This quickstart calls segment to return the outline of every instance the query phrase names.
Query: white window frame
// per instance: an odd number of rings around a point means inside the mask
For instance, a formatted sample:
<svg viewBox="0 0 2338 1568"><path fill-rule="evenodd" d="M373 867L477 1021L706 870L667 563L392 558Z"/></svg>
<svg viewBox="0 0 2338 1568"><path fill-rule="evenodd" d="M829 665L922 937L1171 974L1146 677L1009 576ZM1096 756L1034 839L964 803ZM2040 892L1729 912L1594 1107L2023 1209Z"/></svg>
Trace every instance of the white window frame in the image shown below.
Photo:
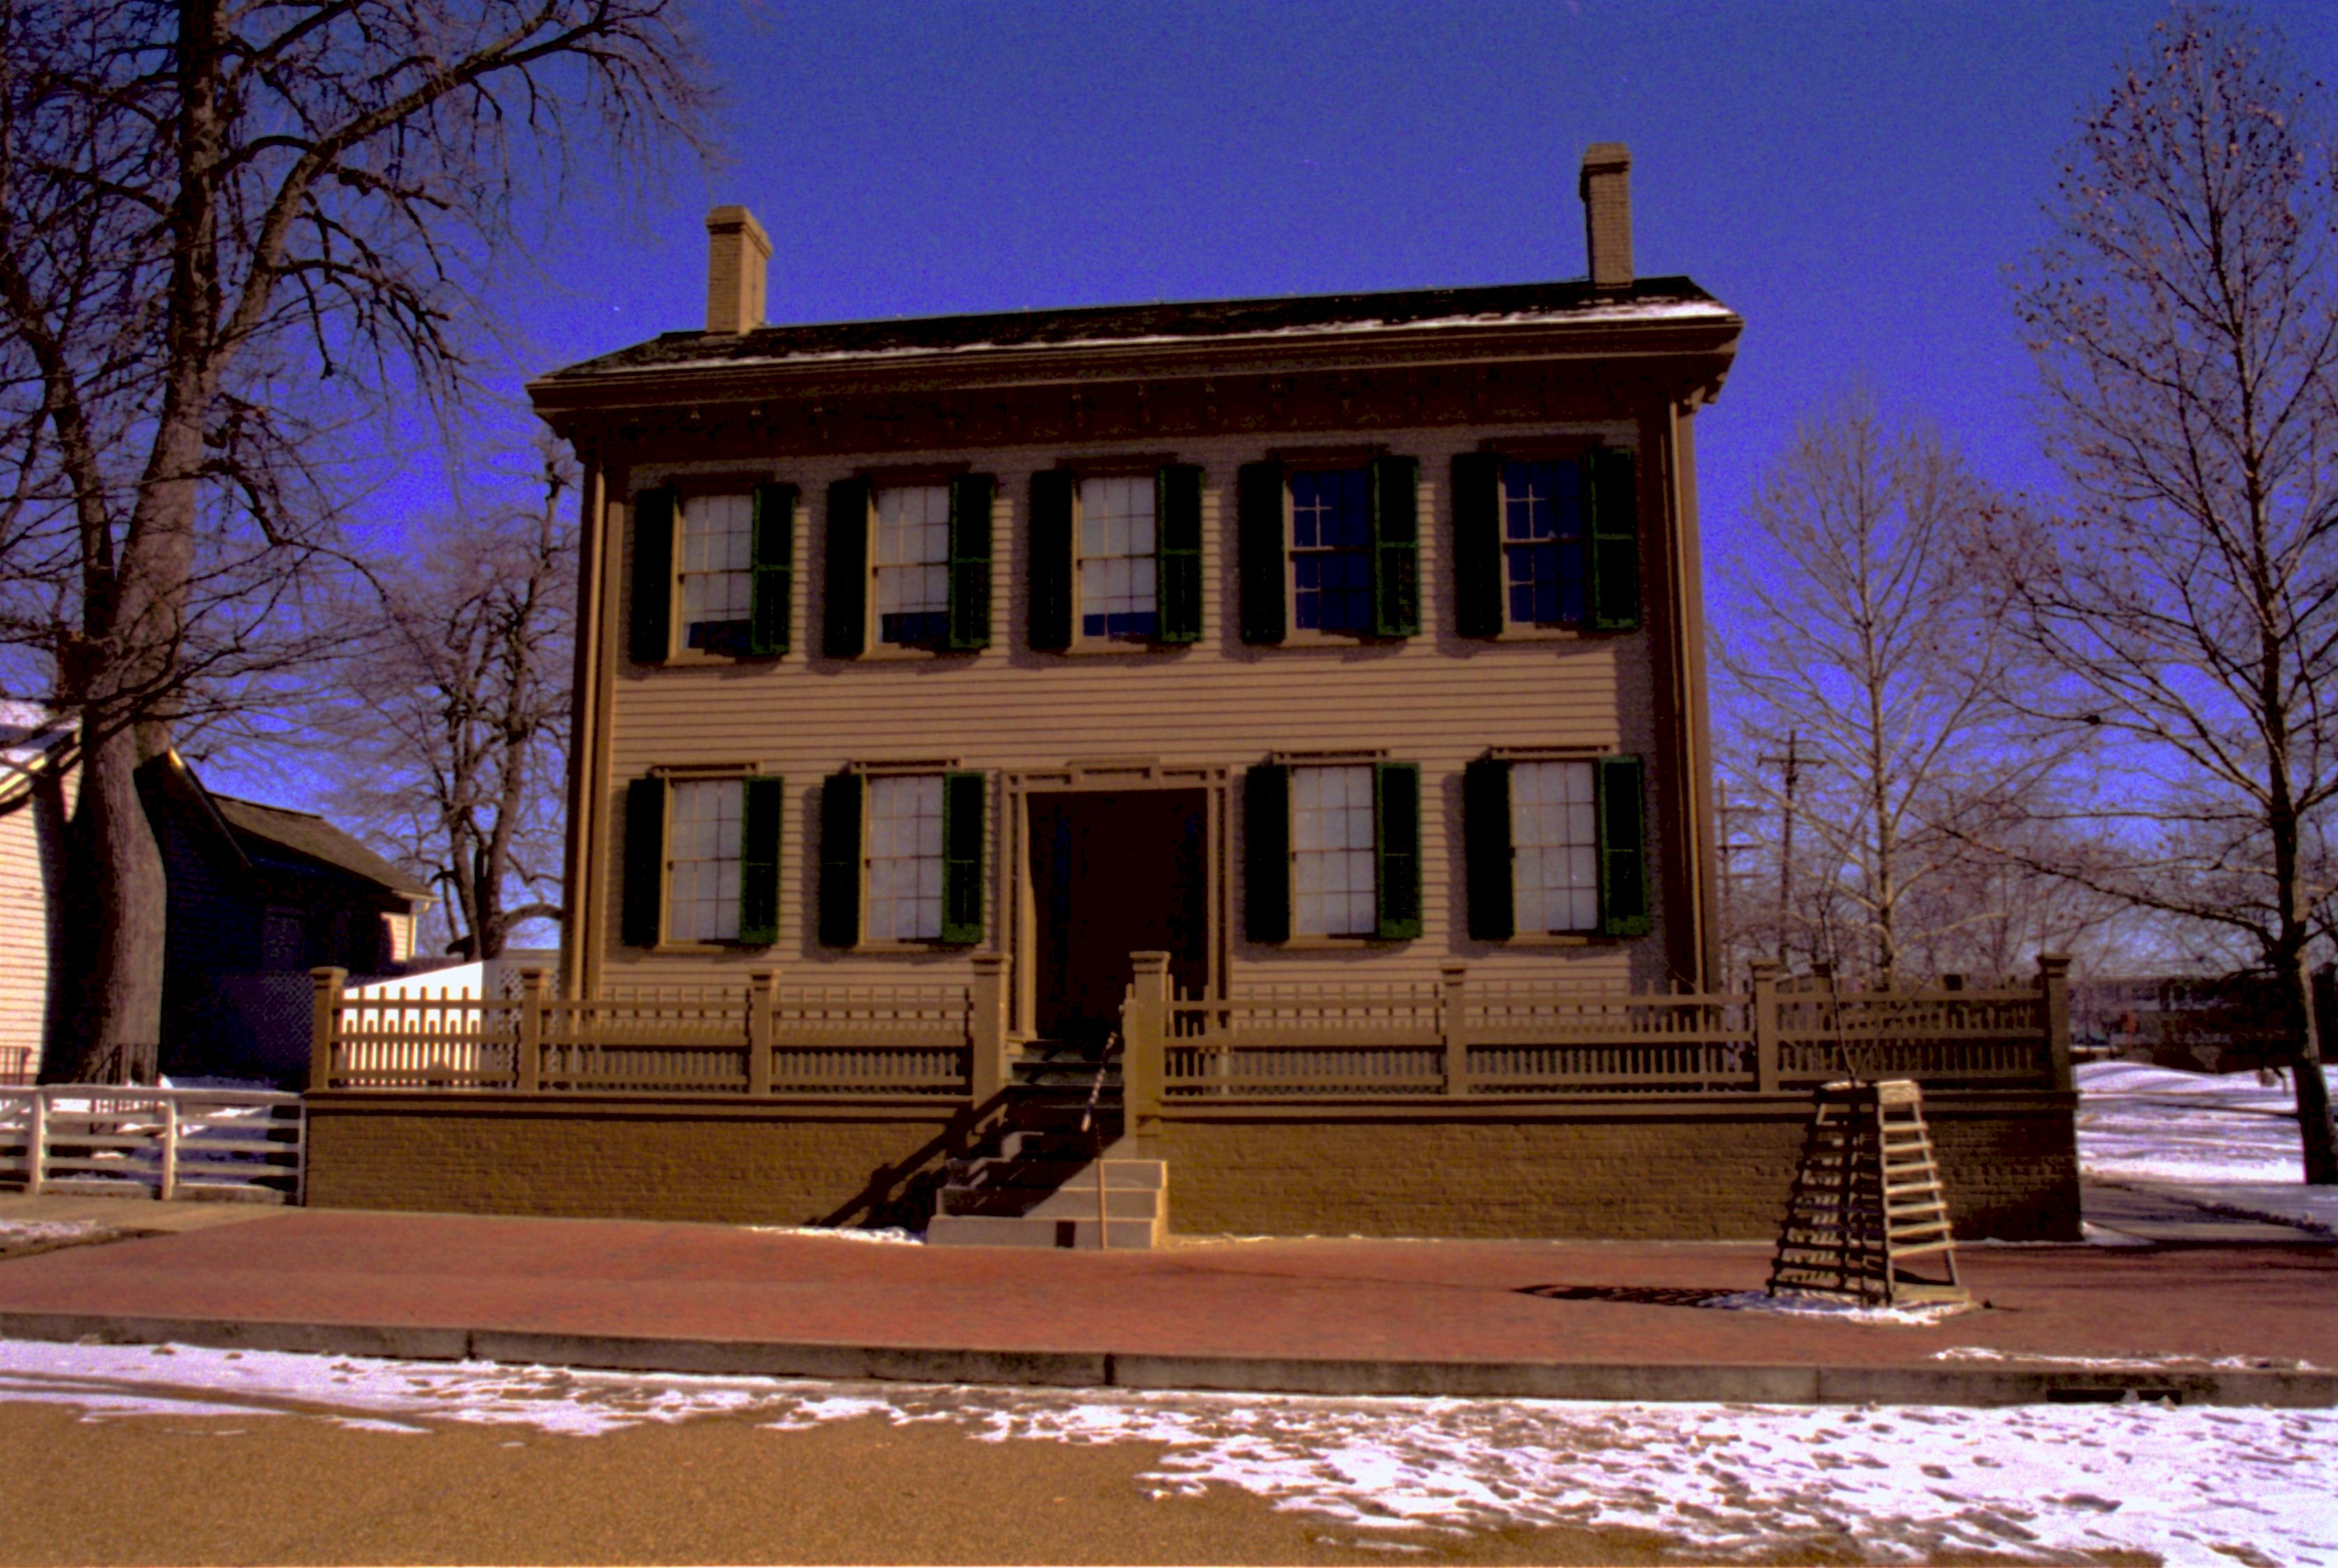
<svg viewBox="0 0 2338 1568"><path fill-rule="evenodd" d="M674 648L684 655L736 656L746 653L753 613L754 496L752 491L681 491L675 497ZM716 536L730 542L732 563L720 565L693 565L693 545L709 536L693 531L693 516L710 514L715 503L737 514ZM690 601L694 583L720 589L735 614L692 617ZM692 644L693 624L733 624L742 628L736 646L707 647Z"/></svg>
<svg viewBox="0 0 2338 1568"><path fill-rule="evenodd" d="M868 649L933 649L947 642L950 583L949 526L951 487L948 480L872 485L869 520ZM917 526L939 539L938 556L888 562L888 503L897 505L912 494L919 496L929 509L938 503L939 520L928 514ZM887 638L884 628L886 573L924 573L924 589L916 609L896 612L936 616L936 629L930 634L900 641Z"/></svg>
<svg viewBox="0 0 2338 1568"><path fill-rule="evenodd" d="M944 916L943 815L947 808L945 772L875 772L866 775L860 857L862 941L878 944L922 944L939 942ZM904 853L899 830L907 824L918 840ZM889 814L880 809L880 803L897 808ZM911 884L905 896L901 886L905 880ZM913 808L906 813L897 808L904 804ZM905 907L909 918L899 918Z"/></svg>
<svg viewBox="0 0 2338 1568"><path fill-rule="evenodd" d="M744 777L711 779L678 778L667 779L663 855L663 936L668 942L716 944L735 942L739 936ZM703 828L695 842L684 844L685 833ZM687 920L682 917L686 904L693 913Z"/></svg>
<svg viewBox="0 0 2338 1568"><path fill-rule="evenodd" d="M1597 934L1602 928L1599 881L1598 762L1594 759L1514 760L1508 769L1513 928L1524 936Z"/></svg>
<svg viewBox="0 0 2338 1568"><path fill-rule="evenodd" d="M1074 642L1093 647L1154 642L1159 635L1158 544L1160 525L1158 471L1148 469L1140 474L1095 474L1079 475L1075 485L1072 575ZM1132 590L1131 601L1144 605L1141 612L1154 618L1150 632L1089 632L1086 627L1088 603L1087 567L1092 561L1099 564L1115 561L1130 562L1132 576L1141 576L1144 585L1141 592ZM1092 486L1131 486L1140 497L1146 539L1143 549L1092 555L1088 552ZM1132 526L1138 514L1126 514Z"/></svg>

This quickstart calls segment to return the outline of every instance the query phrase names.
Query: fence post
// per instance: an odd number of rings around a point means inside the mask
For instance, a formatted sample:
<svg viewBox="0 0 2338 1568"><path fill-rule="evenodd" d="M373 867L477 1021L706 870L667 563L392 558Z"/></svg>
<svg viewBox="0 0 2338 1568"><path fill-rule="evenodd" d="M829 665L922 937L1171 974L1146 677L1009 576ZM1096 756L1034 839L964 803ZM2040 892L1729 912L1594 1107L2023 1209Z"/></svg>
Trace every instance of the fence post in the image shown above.
<svg viewBox="0 0 2338 1568"><path fill-rule="evenodd" d="M44 1190L47 1136L46 1119L48 1090L36 1087L31 1093L27 1116L26 1138L27 1180L25 1191L26 1196L39 1196Z"/></svg>
<svg viewBox="0 0 2338 1568"><path fill-rule="evenodd" d="M1440 1018L1445 1090L1448 1095L1463 1095L1469 1093L1467 1015L1467 965L1450 963L1441 965Z"/></svg>
<svg viewBox="0 0 2338 1568"><path fill-rule="evenodd" d="M1757 1093L1769 1094L1780 1092L1780 1044L1778 1036L1777 959L1755 956L1748 961L1753 994L1751 1024L1754 1046Z"/></svg>
<svg viewBox="0 0 2338 1568"><path fill-rule="evenodd" d="M1007 956L998 953L983 952L972 955L973 975L968 995L969 1093L972 1102L977 1106L988 1102L1005 1090L1008 1075L1006 1038Z"/></svg>
<svg viewBox="0 0 2338 1568"><path fill-rule="evenodd" d="M1149 950L1132 953L1134 980L1123 1016L1123 1093L1127 1132L1137 1140L1140 1148L1151 1148L1158 1132L1167 1035L1172 1020L1168 952Z"/></svg>
<svg viewBox="0 0 2338 1568"><path fill-rule="evenodd" d="M772 1030L776 1002L777 972L771 969L752 972L747 995L747 1093L753 1097L764 1097L771 1093Z"/></svg>
<svg viewBox="0 0 2338 1568"><path fill-rule="evenodd" d="M2067 954L2041 953L2038 957L2038 986L2043 995L2046 1057L2051 1088L2061 1093L2074 1089L2068 980L2071 959Z"/></svg>
<svg viewBox="0 0 2338 1568"><path fill-rule="evenodd" d="M334 1044L339 1019L339 1007L348 971L335 967L319 967L309 970L312 980L312 1028L308 1089L313 1092L331 1087Z"/></svg>
<svg viewBox="0 0 2338 1568"><path fill-rule="evenodd" d="M521 970L518 1027L516 1044L515 1087L520 1093L535 1093L540 1088L543 1027L548 974L542 968L531 967Z"/></svg>
<svg viewBox="0 0 2338 1568"><path fill-rule="evenodd" d="M175 1195L178 1147L178 1106L175 1097L166 1093L161 1098L162 1126L158 1191L158 1200L165 1201L172 1200Z"/></svg>

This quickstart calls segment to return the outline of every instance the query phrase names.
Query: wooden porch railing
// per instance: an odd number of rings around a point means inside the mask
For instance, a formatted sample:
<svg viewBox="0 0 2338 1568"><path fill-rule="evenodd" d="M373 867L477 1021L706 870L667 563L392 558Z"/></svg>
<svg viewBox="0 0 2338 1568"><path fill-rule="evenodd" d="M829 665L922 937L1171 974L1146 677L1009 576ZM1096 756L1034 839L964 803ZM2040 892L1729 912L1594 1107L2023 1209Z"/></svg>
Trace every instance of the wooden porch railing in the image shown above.
<svg viewBox="0 0 2338 1568"><path fill-rule="evenodd" d="M1592 993L1547 982L1470 979L1465 965L1447 965L1439 982L1348 987L1269 987L1227 998L1173 997L1161 956L1139 954L1125 1017L1132 1110L1140 1119L1165 1102L1325 1097L1483 1097L1553 1093L1682 1093L1792 1092L1847 1076L1913 1078L1938 1085L2070 1087L2066 957L2043 956L2035 986L1987 991L1950 988L1882 993L1781 988L1773 965L1756 965L1749 993L1664 996Z"/></svg>
<svg viewBox="0 0 2338 1568"><path fill-rule="evenodd" d="M756 972L743 986L614 988L606 996L579 1001L552 995L542 970L523 971L517 996L349 997L339 969L315 969L309 1089L493 1089L528 1093L628 1093L765 1096L899 1095L987 1099L1004 1084L1006 1074L1005 958L984 954L969 985L877 985L781 983L775 972Z"/></svg>

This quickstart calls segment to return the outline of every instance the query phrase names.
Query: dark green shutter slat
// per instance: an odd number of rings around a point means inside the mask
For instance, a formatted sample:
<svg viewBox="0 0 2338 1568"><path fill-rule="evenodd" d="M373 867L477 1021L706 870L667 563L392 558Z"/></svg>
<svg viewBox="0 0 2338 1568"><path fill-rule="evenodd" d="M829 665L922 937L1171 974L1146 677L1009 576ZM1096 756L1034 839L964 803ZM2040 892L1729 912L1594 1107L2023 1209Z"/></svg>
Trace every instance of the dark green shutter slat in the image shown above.
<svg viewBox="0 0 2338 1568"><path fill-rule="evenodd" d="M778 941L780 908L780 865L784 805L784 781L777 777L762 776L742 779L741 826L741 874L738 941L743 945L769 946Z"/></svg>
<svg viewBox="0 0 2338 1568"><path fill-rule="evenodd" d="M1291 933L1290 838L1290 769L1271 763L1248 769L1244 787L1244 897L1246 937L1252 943L1277 943L1288 940Z"/></svg>
<svg viewBox="0 0 2338 1568"><path fill-rule="evenodd" d="M1190 644L1199 641L1202 630L1202 507L1203 470L1196 465L1168 465L1160 469L1156 481L1156 641L1165 644Z"/></svg>
<svg viewBox="0 0 2338 1568"><path fill-rule="evenodd" d="M1284 472L1281 464L1270 461L1243 465L1238 473L1238 542L1242 638L1247 643L1277 643L1285 640L1287 622L1285 579Z"/></svg>
<svg viewBox="0 0 2338 1568"><path fill-rule="evenodd" d="M950 490L948 636L944 646L952 651L975 651L987 647L990 640L992 514L996 480L988 475L963 475L951 479Z"/></svg>
<svg viewBox="0 0 2338 1568"><path fill-rule="evenodd" d="M768 484L757 486L753 499L752 529L752 591L750 653L760 656L779 656L791 648L795 515L799 490L793 485Z"/></svg>
<svg viewBox="0 0 2338 1568"><path fill-rule="evenodd" d="M1504 941L1515 936L1515 908L1509 791L1510 763L1501 760L1479 759L1466 765L1463 781L1465 851L1469 936L1479 941Z"/></svg>
<svg viewBox="0 0 2338 1568"><path fill-rule="evenodd" d="M1376 636L1410 637L1420 632L1418 520L1418 462L1410 456L1391 456L1374 459L1370 467L1372 595Z"/></svg>
<svg viewBox="0 0 2338 1568"><path fill-rule="evenodd" d="M850 772L832 775L823 781L820 799L820 862L819 897L820 942L829 947L852 947L860 940L862 812L865 779Z"/></svg>
<svg viewBox="0 0 2338 1568"><path fill-rule="evenodd" d="M636 493L634 499L633 572L631 588L630 655L636 664L664 663L670 653L673 593L675 495L671 489L653 489Z"/></svg>
<svg viewBox="0 0 2338 1568"><path fill-rule="evenodd" d="M1501 458L1494 454L1473 453L1456 456L1452 463L1451 547L1455 573L1457 631L1464 637L1488 638L1498 636L1504 628L1503 580L1501 563Z"/></svg>
<svg viewBox="0 0 2338 1568"><path fill-rule="evenodd" d="M829 487L824 546L824 606L823 652L830 658L855 658L866 652L868 601L868 536L871 488L865 479L834 481Z"/></svg>
<svg viewBox="0 0 2338 1568"><path fill-rule="evenodd" d="M1651 929L1647 895L1643 763L1636 755L1600 758L1597 773L1596 807L1599 829L1600 903L1603 932L1610 936L1643 936Z"/></svg>
<svg viewBox="0 0 2338 1568"><path fill-rule="evenodd" d="M1420 773L1417 764L1384 762L1374 765L1377 936L1384 940L1417 939L1421 934L1420 858Z"/></svg>
<svg viewBox="0 0 2338 1568"><path fill-rule="evenodd" d="M977 771L953 772L944 774L942 917L940 941L950 944L973 945L983 940L986 885L984 869L987 819L985 775Z"/></svg>
<svg viewBox="0 0 2338 1568"><path fill-rule="evenodd" d="M1028 535L1028 643L1035 651L1067 650L1072 642L1074 550L1073 516L1076 477L1069 470L1042 470L1033 475L1031 488L1032 513Z"/></svg>
<svg viewBox="0 0 2338 1568"><path fill-rule="evenodd" d="M1590 482L1586 488L1589 504L1589 568L1592 627L1600 631L1627 631L1638 627L1641 619L1638 526L1638 500L1633 456L1627 452L1598 447L1585 458Z"/></svg>
<svg viewBox="0 0 2338 1568"><path fill-rule="evenodd" d="M664 817L667 785L663 778L649 777L633 779L627 785L624 818L624 882L621 916L622 939L626 946L655 947L662 940L662 901L664 867Z"/></svg>

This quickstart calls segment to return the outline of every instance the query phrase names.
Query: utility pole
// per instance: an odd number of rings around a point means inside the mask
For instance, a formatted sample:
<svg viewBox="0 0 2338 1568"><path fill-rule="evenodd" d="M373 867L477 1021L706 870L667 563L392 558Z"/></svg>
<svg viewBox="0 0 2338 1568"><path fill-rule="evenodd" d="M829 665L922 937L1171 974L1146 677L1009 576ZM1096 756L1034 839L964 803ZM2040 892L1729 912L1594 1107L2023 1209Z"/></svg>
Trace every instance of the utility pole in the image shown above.
<svg viewBox="0 0 2338 1568"><path fill-rule="evenodd" d="M1796 800L1803 768L1825 766L1822 760L1805 758L1799 749L1799 730L1790 730L1783 755L1768 754L1756 757L1762 766L1777 766L1782 769L1783 801L1778 904L1778 959L1783 968L1789 957L1787 935L1793 905L1794 824L1797 815Z"/></svg>
<svg viewBox="0 0 2338 1568"><path fill-rule="evenodd" d="M1719 861L1720 920L1724 935L1723 954L1724 980L1734 973L1739 945L1739 933L1734 922L1735 880L1743 875L1733 864L1735 852L1755 847L1736 841L1732 829L1733 820L1749 808L1733 799L1726 778L1717 780L1716 818L1718 830L1716 849Z"/></svg>

